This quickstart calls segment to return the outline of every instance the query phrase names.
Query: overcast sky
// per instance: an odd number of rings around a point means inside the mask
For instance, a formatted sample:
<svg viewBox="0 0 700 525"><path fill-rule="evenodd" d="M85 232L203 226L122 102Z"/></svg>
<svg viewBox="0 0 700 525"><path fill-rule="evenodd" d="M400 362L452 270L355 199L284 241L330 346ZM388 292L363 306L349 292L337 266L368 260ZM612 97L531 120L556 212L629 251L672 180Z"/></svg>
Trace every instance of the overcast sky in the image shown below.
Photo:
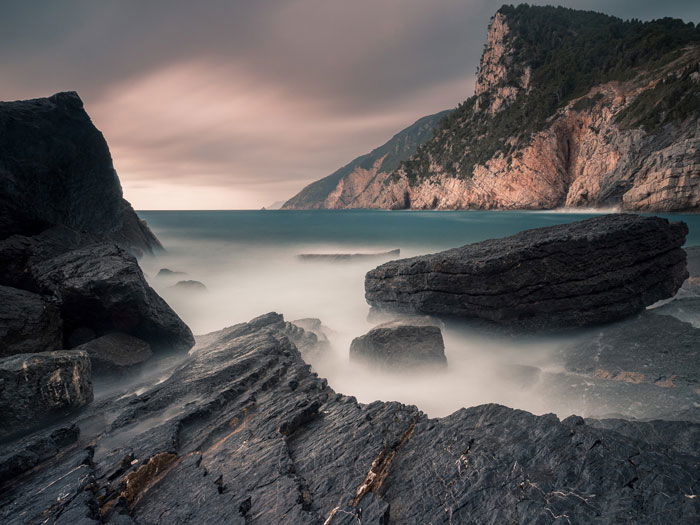
<svg viewBox="0 0 700 525"><path fill-rule="evenodd" d="M137 209L251 209L289 198L308 183L329 174L342 165L377 146L420 117L457 105L472 94L474 77L490 16L504 3L485 0L315 0L51 1L3 0L0 21L0 101L39 97L66 90L77 90L94 122L107 138L126 196ZM699 22L700 4L697 0L573 0L557 2L538 2L600 11L622 17L646 19L671 16Z"/></svg>

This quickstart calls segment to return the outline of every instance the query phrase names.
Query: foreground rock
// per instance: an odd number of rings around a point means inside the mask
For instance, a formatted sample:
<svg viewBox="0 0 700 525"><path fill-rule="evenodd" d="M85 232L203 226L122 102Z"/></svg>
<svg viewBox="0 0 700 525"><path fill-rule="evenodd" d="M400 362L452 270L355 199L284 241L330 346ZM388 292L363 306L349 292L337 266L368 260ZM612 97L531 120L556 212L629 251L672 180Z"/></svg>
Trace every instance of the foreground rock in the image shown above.
<svg viewBox="0 0 700 525"><path fill-rule="evenodd" d="M400 248L385 252L371 253L347 253L325 254L299 254L298 256L301 260L308 261L346 262L361 260L367 260L397 257L400 255Z"/></svg>
<svg viewBox="0 0 700 525"><path fill-rule="evenodd" d="M116 331L123 332L146 341L156 351L177 351L189 349L193 343L191 331L159 295L149 286L135 258L116 246L105 244L97 244L70 251L49 259L31 263L31 270L40 289L55 296L60 304L61 312L67 331L81 327L89 327L99 335Z"/></svg>
<svg viewBox="0 0 700 525"><path fill-rule="evenodd" d="M124 372L147 361L152 355L150 345L144 341L123 333L112 333L95 339L76 347L75 350L80 350L87 353L91 361L93 373L98 374L108 374Z"/></svg>
<svg viewBox="0 0 700 525"><path fill-rule="evenodd" d="M63 340L62 323L58 308L37 294L0 285L0 357L16 354L58 350L62 348Z"/></svg>
<svg viewBox="0 0 700 525"><path fill-rule="evenodd" d="M281 327L280 316L271 314L203 337L189 357L162 382L145 385L142 393L124 397L121 393L92 405L76 420L89 447L66 448L60 455L5 483L0 494L0 521L11 525L36 521L63 523L287 523L291 524L390 523L556 523L563 515L571 523L607 522L682 523L696 520L700 507L696 494L700 469L697 455L678 452L671 442L660 445L651 435L653 426L640 422L635 436L592 426L576 416L560 422L554 415L538 416L492 404L460 410L445 418L429 419L414 407L379 401L366 406L335 392L313 374Z"/></svg>
<svg viewBox="0 0 700 525"><path fill-rule="evenodd" d="M489 240L430 255L388 262L369 272L365 280L366 299L371 306L392 310L438 315L481 318L503 324L535 329L553 329L584 326L608 322L632 315L658 300L673 296L687 277L685 252L681 249L687 232L685 223L670 223L665 219L625 214L603 216L568 224L528 230L507 238Z"/></svg>
<svg viewBox="0 0 700 525"><path fill-rule="evenodd" d="M70 411L88 404L93 398L90 361L87 353L79 351L60 351L31 354L22 354L0 359L0 413L2 417L0 428L0 441L36 426L45 424L47 420L64 415Z"/></svg>
<svg viewBox="0 0 700 525"><path fill-rule="evenodd" d="M399 321L382 324L374 328L364 335L356 338L352 341L350 349L350 360L380 367L382 369L399 371L432 367L445 367L447 362L444 352L444 344L440 328L430 325L415 325L405 324Z"/></svg>
<svg viewBox="0 0 700 525"><path fill-rule="evenodd" d="M143 221L138 218L129 203L123 199L121 187L105 139L92 123L84 109L82 101L75 92L64 92L45 98L12 102L0 102L0 240L14 234L33 235L55 225L62 225L102 237L123 247L138 255L163 248Z"/></svg>

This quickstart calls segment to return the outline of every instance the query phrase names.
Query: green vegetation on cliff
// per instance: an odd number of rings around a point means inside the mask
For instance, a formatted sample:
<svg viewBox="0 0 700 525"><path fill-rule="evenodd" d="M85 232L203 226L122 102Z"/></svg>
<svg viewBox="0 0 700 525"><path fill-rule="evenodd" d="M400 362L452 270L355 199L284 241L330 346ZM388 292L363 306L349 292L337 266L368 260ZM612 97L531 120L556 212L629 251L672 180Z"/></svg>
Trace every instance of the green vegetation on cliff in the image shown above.
<svg viewBox="0 0 700 525"><path fill-rule="evenodd" d="M523 4L516 7L504 6L497 12L504 17L509 30L504 42L510 51L505 64L506 75L496 87L514 87L518 92L511 104L492 115L482 109L490 106L493 90L471 97L450 114L435 131L434 139L422 145L412 159L403 163L403 169L412 183L428 175L430 165L437 163L445 172L460 177L470 177L474 164L483 164L499 152L507 157L535 132L542 130L555 112L573 99L583 96L595 85L614 80L629 80L644 70L654 69L680 56L683 48L700 42L700 26L669 18L645 22L636 20L624 21L618 18L590 11L581 11L559 7L537 7ZM692 89L690 75L684 75L679 79L669 79L644 96L621 118L627 126L642 126L649 129L669 121L683 118L698 109L697 89ZM529 86L524 90L521 79L529 66ZM596 101L578 102L576 110L586 109L586 105ZM663 99L663 116L654 115Z"/></svg>

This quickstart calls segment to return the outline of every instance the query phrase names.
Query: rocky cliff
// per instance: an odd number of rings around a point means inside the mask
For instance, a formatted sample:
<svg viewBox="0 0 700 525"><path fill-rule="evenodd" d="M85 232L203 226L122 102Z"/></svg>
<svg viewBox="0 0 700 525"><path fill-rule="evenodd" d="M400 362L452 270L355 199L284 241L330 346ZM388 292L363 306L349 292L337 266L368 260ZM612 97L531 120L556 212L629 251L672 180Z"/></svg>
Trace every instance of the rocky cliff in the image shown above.
<svg viewBox="0 0 700 525"><path fill-rule="evenodd" d="M473 96L442 120L429 140L380 183L368 185L345 207L437 209L547 209L559 207L617 207L624 210L687 211L700 209L700 30L693 24L667 18L651 22L625 21L598 13L560 8L525 6L504 6L492 18Z"/></svg>
<svg viewBox="0 0 700 525"><path fill-rule="evenodd" d="M359 195L380 191L388 176L399 167L401 161L408 159L415 153L419 145L431 138L434 128L449 111L450 110L424 117L398 133L383 145L366 154L355 159L332 174L307 186L283 205L283 209L330 209L364 207L360 202L356 202Z"/></svg>
<svg viewBox="0 0 700 525"><path fill-rule="evenodd" d="M53 226L59 225L98 235L106 240L114 242L135 254L148 253L161 248L160 243L123 197L121 188L105 139L89 118L77 93L64 91L47 98L10 102L0 102L0 240L15 234L33 235Z"/></svg>

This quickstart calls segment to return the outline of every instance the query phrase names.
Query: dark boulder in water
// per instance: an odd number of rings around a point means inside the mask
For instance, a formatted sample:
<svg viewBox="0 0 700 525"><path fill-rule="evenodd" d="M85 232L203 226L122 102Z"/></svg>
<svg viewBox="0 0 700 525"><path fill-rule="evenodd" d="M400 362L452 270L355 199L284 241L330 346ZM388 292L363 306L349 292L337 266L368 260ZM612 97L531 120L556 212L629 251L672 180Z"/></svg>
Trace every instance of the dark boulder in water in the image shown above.
<svg viewBox="0 0 700 525"><path fill-rule="evenodd" d="M316 524L365 523L555 523L561 515L571 523L690 523L699 515L700 502L694 497L699 477L697 449L687 454L684 442L659 443L652 424L639 422L636 434L596 427L575 416L561 421L553 415L538 416L494 404L459 410L446 418L429 418L414 407L386 401L364 404L334 391L310 370L287 335L281 317L272 314L199 338L197 347L160 384L145 383L137 396L120 393L90 405L73 420L86 430L87 447L74 447L9 481L0 492L0 521L7 524L62 521L110 523L262 523Z"/></svg>
<svg viewBox="0 0 700 525"><path fill-rule="evenodd" d="M57 307L38 294L10 287L0 286L0 358L16 354L60 350L63 344L63 338L62 321Z"/></svg>
<svg viewBox="0 0 700 525"><path fill-rule="evenodd" d="M686 254L681 248L688 230L684 222L672 223L664 219L627 214L613 214L567 224L528 230L507 238L489 240L429 255L388 262L367 273L365 281L366 299L371 306L408 312L484 319L498 323L530 329L556 329L592 325L629 317L656 301L673 296L687 277Z"/></svg>
<svg viewBox="0 0 700 525"><path fill-rule="evenodd" d="M74 92L63 92L47 98L10 102L0 102L0 240L14 234L33 235L55 225L61 225L100 236L127 249L136 255L162 249L157 239L124 198L106 141L90 120L78 95Z"/></svg>
<svg viewBox="0 0 700 525"><path fill-rule="evenodd" d="M178 282L170 288L172 288L183 291L187 291L202 292L207 291L207 288L202 282L194 280L183 280Z"/></svg>
<svg viewBox="0 0 700 525"><path fill-rule="evenodd" d="M445 367L447 362L444 352L444 344L440 328L433 325L410 325L399 321L382 324L372 329L368 333L353 340L350 349L350 359L356 361L377 366L383 369L394 371L410 370L425 367Z"/></svg>
<svg viewBox="0 0 700 525"><path fill-rule="evenodd" d="M93 398L90 359L84 351L59 351L28 354L20 354L0 359L0 413L2 417L0 428L0 440L4 439L45 423L50 418L61 416L91 402Z"/></svg>
<svg viewBox="0 0 700 525"><path fill-rule="evenodd" d="M93 374L109 374L123 372L148 360L152 355L150 345L144 341L124 333L112 333L92 340L75 348L75 350L83 350L89 355L92 365Z"/></svg>
<svg viewBox="0 0 700 525"><path fill-rule="evenodd" d="M34 262L30 267L40 290L54 295L60 305L61 313L67 331L79 327L89 327L99 335L117 331L132 335L149 343L154 351L177 351L190 349L194 342L190 329L148 284L135 258L117 246L106 244L96 244L69 251L55 257Z"/></svg>
<svg viewBox="0 0 700 525"><path fill-rule="evenodd" d="M156 277L163 278L174 278L178 276L182 276L187 275L186 272L176 271L171 270L167 268L162 268L157 272Z"/></svg>

